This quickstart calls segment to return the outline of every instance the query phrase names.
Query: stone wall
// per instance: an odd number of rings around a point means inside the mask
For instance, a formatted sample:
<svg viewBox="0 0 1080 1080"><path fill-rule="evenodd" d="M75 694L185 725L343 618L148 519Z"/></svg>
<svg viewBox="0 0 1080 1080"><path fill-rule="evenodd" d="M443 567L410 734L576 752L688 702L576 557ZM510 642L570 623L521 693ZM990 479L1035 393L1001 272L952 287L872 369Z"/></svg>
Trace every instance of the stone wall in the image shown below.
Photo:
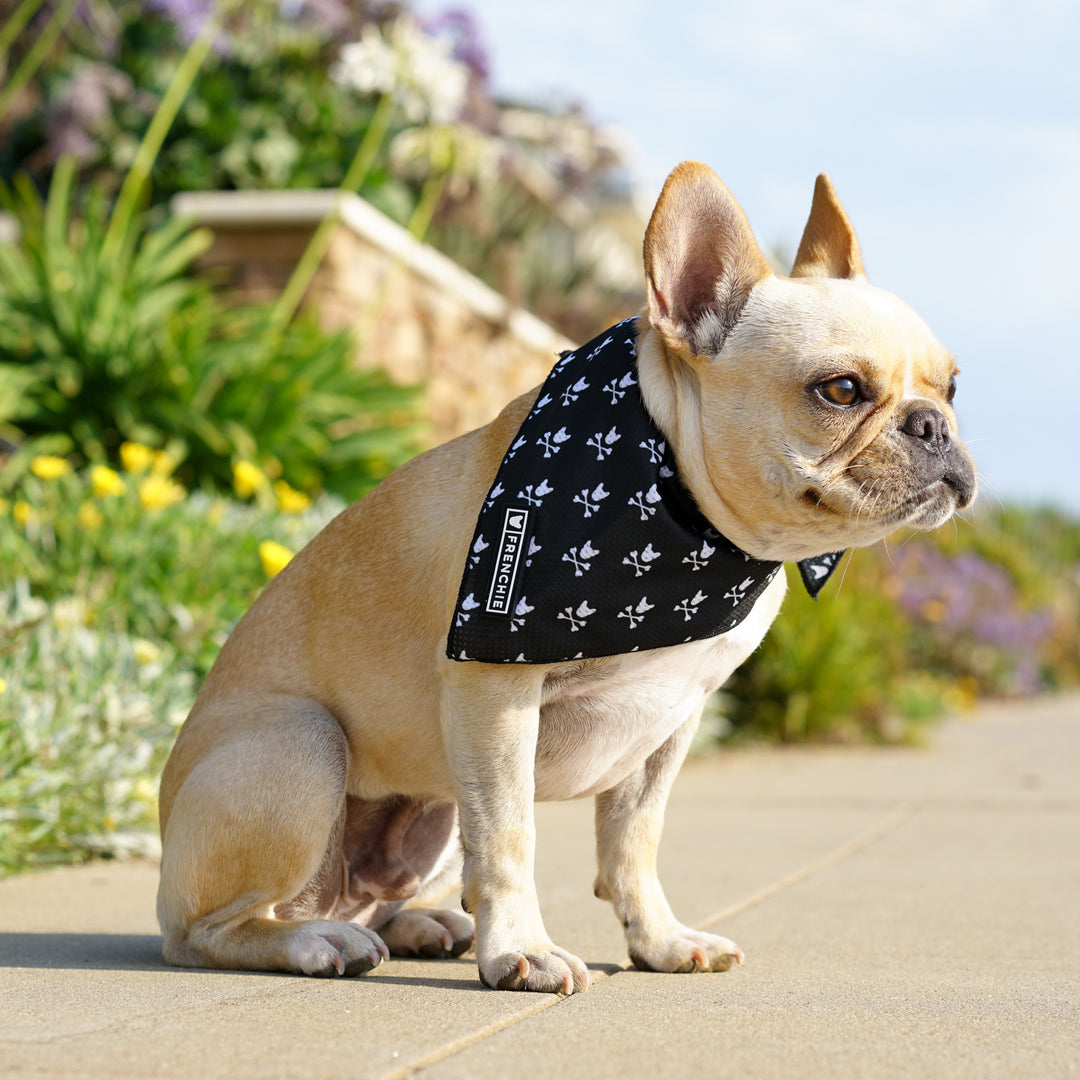
<svg viewBox="0 0 1080 1080"><path fill-rule="evenodd" d="M357 363L385 368L399 383L425 383L427 412L436 443L488 422L511 399L542 382L561 350L574 346L551 327L517 307L435 250L418 242L403 229L360 198L321 191L188 193L173 200L173 212L213 229L216 241L199 265L223 277L225 287L242 299L271 299L280 293L318 223L336 206L340 218L327 253L304 300L317 308L326 327L353 327L357 338Z"/></svg>

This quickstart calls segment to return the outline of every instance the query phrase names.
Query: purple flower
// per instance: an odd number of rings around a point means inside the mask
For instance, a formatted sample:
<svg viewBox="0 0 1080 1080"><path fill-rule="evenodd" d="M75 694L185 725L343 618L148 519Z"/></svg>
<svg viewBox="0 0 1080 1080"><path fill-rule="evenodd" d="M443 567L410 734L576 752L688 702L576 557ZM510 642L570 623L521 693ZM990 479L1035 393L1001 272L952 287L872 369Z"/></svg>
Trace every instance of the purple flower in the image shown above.
<svg viewBox="0 0 1080 1080"><path fill-rule="evenodd" d="M55 160L64 154L71 154L80 162L93 161L101 150L97 139L104 131L113 111L113 102L130 99L134 90L133 82L125 73L102 64L88 63L79 68L63 87L60 93L46 107L45 120L50 157Z"/></svg>
<svg viewBox="0 0 1080 1080"><path fill-rule="evenodd" d="M469 10L453 8L434 18L423 20L420 25L431 36L447 36L452 40L454 58L466 65L478 80L486 81L490 73L490 66L487 52L477 20Z"/></svg>
<svg viewBox="0 0 1080 1080"><path fill-rule="evenodd" d="M148 0L148 9L157 12L175 25L180 41L185 45L190 45L200 33L206 20L214 12L215 6L213 0ZM231 53L231 44L225 33L218 33L212 49L221 56Z"/></svg>
<svg viewBox="0 0 1080 1080"><path fill-rule="evenodd" d="M971 551L949 557L930 543L911 541L898 554L895 561L898 602L903 612L933 640L935 659L951 667L977 675L981 681L1010 692L1029 693L1042 688L1042 652L1054 630L1054 616L1046 610L1025 610L1012 578L1004 568Z"/></svg>

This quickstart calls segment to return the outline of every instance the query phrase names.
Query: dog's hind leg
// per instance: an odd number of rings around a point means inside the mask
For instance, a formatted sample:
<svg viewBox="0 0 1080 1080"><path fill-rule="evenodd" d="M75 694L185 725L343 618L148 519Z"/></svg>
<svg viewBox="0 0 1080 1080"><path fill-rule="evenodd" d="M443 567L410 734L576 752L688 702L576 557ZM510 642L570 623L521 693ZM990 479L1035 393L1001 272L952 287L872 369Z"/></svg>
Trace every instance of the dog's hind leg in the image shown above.
<svg viewBox="0 0 1080 1080"><path fill-rule="evenodd" d="M423 881L416 895L384 924L373 923L392 955L438 958L460 956L472 946L474 931L472 920L459 911L442 910L426 906L441 899L452 889L461 887L461 852L457 832L455 803L444 802L425 806L409 823L402 836L401 853L403 860L423 875Z"/></svg>
<svg viewBox="0 0 1080 1080"><path fill-rule="evenodd" d="M163 850L157 914L163 931L165 960L181 966L288 971L312 975L359 974L372 968L388 954L376 933L357 923L339 921L342 898L348 891L347 869L342 855L349 749L337 720L315 703L274 695L213 701L197 709L181 733L163 777L161 806Z"/></svg>
<svg viewBox="0 0 1080 1080"><path fill-rule="evenodd" d="M599 873L593 890L600 899L610 900L626 934L631 959L638 969L669 972L724 971L744 960L741 950L730 940L685 926L673 915L657 875L657 858L668 794L698 724L700 709L626 779L596 797L596 824Z"/></svg>

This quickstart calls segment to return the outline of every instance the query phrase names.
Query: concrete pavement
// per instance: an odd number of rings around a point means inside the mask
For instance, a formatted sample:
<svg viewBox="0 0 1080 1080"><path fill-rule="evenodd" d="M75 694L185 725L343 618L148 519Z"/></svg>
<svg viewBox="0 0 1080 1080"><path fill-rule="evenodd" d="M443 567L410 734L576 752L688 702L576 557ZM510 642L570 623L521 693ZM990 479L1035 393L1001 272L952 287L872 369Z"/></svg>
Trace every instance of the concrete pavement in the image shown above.
<svg viewBox="0 0 1080 1080"><path fill-rule="evenodd" d="M720 975L658 975L627 970L622 934L608 906L592 898L592 803L540 806L537 876L547 925L555 940L585 958L596 976L592 990L570 998L491 992L479 986L473 961L392 961L359 980L310 980L289 976L170 969L161 964L153 911L157 867L146 863L103 864L0 881L0 1077L136 1077L488 1078L540 1074L571 1077L914 1078L1080 1077L1080 695L984 709L935 731L930 749L848 748L738 751L688 763L675 789L660 860L670 900L685 921L732 936L748 954L745 967Z"/></svg>

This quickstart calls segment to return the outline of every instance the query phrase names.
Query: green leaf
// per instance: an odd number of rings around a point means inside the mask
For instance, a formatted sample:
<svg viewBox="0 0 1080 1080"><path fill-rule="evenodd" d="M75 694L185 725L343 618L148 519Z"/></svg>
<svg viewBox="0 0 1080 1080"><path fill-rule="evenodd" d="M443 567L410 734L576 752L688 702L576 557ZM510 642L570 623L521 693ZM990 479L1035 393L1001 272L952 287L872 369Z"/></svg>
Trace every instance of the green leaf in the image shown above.
<svg viewBox="0 0 1080 1080"><path fill-rule="evenodd" d="M207 251L213 245L213 232L205 228L188 231L189 226L180 221L172 221L149 235L136 256L131 269L132 277L143 287L152 287L162 283L185 271L195 259Z"/></svg>
<svg viewBox="0 0 1080 1080"><path fill-rule="evenodd" d="M65 253L68 244L69 212L72 190L75 174L75 160L69 155L63 155L57 162L53 172L44 212L43 225L43 247L46 252L57 255Z"/></svg>

